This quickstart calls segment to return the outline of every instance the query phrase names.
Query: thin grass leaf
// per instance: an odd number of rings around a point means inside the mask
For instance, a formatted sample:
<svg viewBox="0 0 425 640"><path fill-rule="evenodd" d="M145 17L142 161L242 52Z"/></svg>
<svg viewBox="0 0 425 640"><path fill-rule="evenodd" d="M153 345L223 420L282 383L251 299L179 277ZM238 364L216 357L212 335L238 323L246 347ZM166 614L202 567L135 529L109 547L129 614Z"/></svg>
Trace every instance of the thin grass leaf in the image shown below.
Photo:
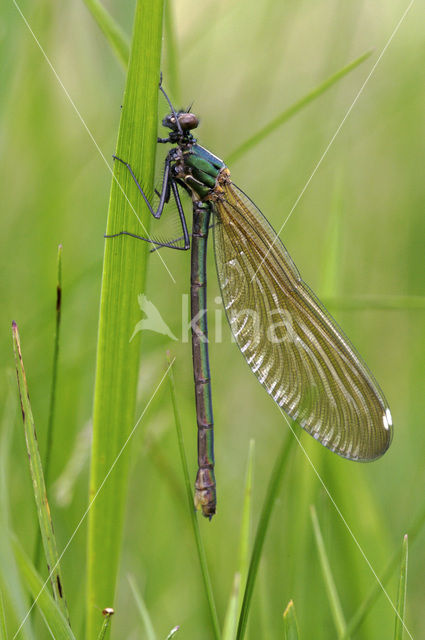
<svg viewBox="0 0 425 640"><path fill-rule="evenodd" d="M241 577L240 573L236 573L234 577L232 589L226 611L223 627L222 640L233 640L235 637L237 626L237 621L239 606L239 602L241 590Z"/></svg>
<svg viewBox="0 0 425 640"><path fill-rule="evenodd" d="M296 102L253 135L244 142L231 153L229 155L226 163L230 166L238 159L248 151L252 149L284 123L301 110L327 91L342 78L356 68L367 59L371 56L372 52L370 50L341 69L302 98Z"/></svg>
<svg viewBox="0 0 425 640"><path fill-rule="evenodd" d="M34 420L31 408L18 331L17 324L12 322L12 331L16 368L27 449L33 487L44 551L49 572L49 578L55 599L64 617L69 620L69 616L64 593L59 560L47 496L41 460L37 440Z"/></svg>
<svg viewBox="0 0 425 640"><path fill-rule="evenodd" d="M106 633L109 628L111 621L112 616L114 613L114 609L112 608L105 608L102 612L104 619L99 633L98 640L104 640Z"/></svg>
<svg viewBox="0 0 425 640"><path fill-rule="evenodd" d="M405 618L406 598L407 584L408 556L408 537L406 534L403 540L399 582L397 600L396 608L397 612L395 619L395 623L394 640L402 640L405 626L404 620Z"/></svg>
<svg viewBox="0 0 425 640"><path fill-rule="evenodd" d="M376 601L382 593L382 589L380 583L375 580L368 595L347 624L346 638L355 634L365 618L371 610ZM412 526L409 529L407 535L411 545L414 543L425 524L425 507L419 514ZM397 566L399 562L399 553L396 551L384 570L380 579L381 584L385 586Z"/></svg>
<svg viewBox="0 0 425 640"><path fill-rule="evenodd" d="M140 352L140 332L129 342L140 315L138 297L144 290L146 269L147 243L123 237L106 239L104 259L97 353L90 487L90 495L94 500L89 512L88 547L87 640L95 640L98 634L97 607L113 604L120 551L128 481L128 460L129 448L125 446L135 422L135 411ZM158 90L162 34L163 0L138 0L136 8L131 52L117 144L117 156L128 162L142 183L148 198L152 197L156 149ZM149 228L150 213L125 166L116 161L111 190L107 228L108 235L127 230L142 233Z"/></svg>
<svg viewBox="0 0 425 640"><path fill-rule="evenodd" d="M139 590L133 577L129 574L128 580L138 609L144 626L144 629L147 640L156 640L157 637L150 617L148 609L144 600Z"/></svg>
<svg viewBox="0 0 425 640"><path fill-rule="evenodd" d="M248 618L254 586L262 551L265 538L282 477L287 465L289 454L295 439L292 436L288 435L284 442L276 460L271 474L260 517L251 558L241 611L239 619L237 634L236 636L237 640L242 640L245 635Z"/></svg>
<svg viewBox="0 0 425 640"><path fill-rule="evenodd" d="M185 451L184 442L179 413L177 405L174 377L172 367L169 375L170 385L170 389L177 437L184 478L184 482L186 490L189 512L192 524L202 576L204 584L214 636L216 640L220 640L221 634L208 566L205 551L201 537L197 515L194 506L194 497L192 491L192 485L190 480L186 453ZM167 357L170 363L170 356Z"/></svg>
<svg viewBox="0 0 425 640"><path fill-rule="evenodd" d="M53 445L54 427L57 381L57 377L59 350L60 329L61 321L62 289L62 245L59 245L57 255L57 273L56 296L56 307L55 330L53 340L53 353L52 374L49 405L49 410L47 428L45 454L43 466L46 487L50 486L50 468L51 454ZM41 536L41 531L37 531L34 555L34 565L39 571L40 567L42 543Z"/></svg>
<svg viewBox="0 0 425 640"><path fill-rule="evenodd" d="M105 36L108 42L120 61L124 68L127 68L130 48L129 44L129 40L127 36L102 3L98 0L84 0L86 5L100 29Z"/></svg>
<svg viewBox="0 0 425 640"><path fill-rule="evenodd" d="M7 640L8 637L6 624L4 607L3 596L2 592L0 592L0 640Z"/></svg>
<svg viewBox="0 0 425 640"><path fill-rule="evenodd" d="M284 630L284 640L299 640L299 636L298 625L293 601L291 600L288 604L283 614Z"/></svg>
<svg viewBox="0 0 425 640"><path fill-rule="evenodd" d="M387 296L383 295L375 296L371 295L366 296L352 296L348 297L336 296L331 297L321 296L321 299L327 308L341 310L354 310L358 311L381 310L389 311L408 310L421 310L425 309L425 297L421 296Z"/></svg>
<svg viewBox="0 0 425 640"><path fill-rule="evenodd" d="M174 3L170 0L165 0L164 29L165 53L163 66L164 76L167 82L168 87L174 103L180 104L181 98L179 76L179 55L178 55L173 8Z"/></svg>
<svg viewBox="0 0 425 640"><path fill-rule="evenodd" d="M57 603L46 588L47 580L43 581L28 557L27 557L18 541L14 538L12 541L15 557L22 576L25 581L32 596L52 636L56 640L76 640L67 621ZM25 624L29 611L21 623L21 627L17 631L14 637L17 637L21 628Z"/></svg>
<svg viewBox="0 0 425 640"><path fill-rule="evenodd" d="M344 638L346 631L346 623L341 604L339 599L337 590L330 566L320 527L315 508L312 504L310 508L313 529L316 543L327 594L334 622L337 632L338 638Z"/></svg>
<svg viewBox="0 0 425 640"><path fill-rule="evenodd" d="M10 528L11 530L9 499L12 489L9 482L13 476L10 469L12 458L11 449L13 430L17 412L16 391L16 379L10 370L8 378L9 393L5 403L0 432L0 557L0 582L2 591L7 598L9 615L9 627L12 623L12 614L15 621L21 621L28 611L29 603L26 589L23 585L18 572L10 539ZM22 629L20 635L20 640L34 640L31 621L29 620Z"/></svg>
<svg viewBox="0 0 425 640"><path fill-rule="evenodd" d="M244 497L239 547L239 570L242 590L245 588L249 562L249 553L251 534L252 506L253 472L253 467L255 448L255 440L250 440L245 483ZM240 592L240 606L242 602L242 592Z"/></svg>

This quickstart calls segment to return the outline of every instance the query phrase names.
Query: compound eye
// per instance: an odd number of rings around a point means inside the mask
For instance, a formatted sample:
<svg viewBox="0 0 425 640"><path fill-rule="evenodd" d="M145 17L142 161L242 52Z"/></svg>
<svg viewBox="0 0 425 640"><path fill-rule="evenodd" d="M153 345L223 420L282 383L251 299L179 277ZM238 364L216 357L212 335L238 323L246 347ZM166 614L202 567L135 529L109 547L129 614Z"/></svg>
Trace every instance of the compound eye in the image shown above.
<svg viewBox="0 0 425 640"><path fill-rule="evenodd" d="M188 113L184 112L186 113L179 114L178 118L180 125L183 130L189 130L197 128L199 124L199 119L194 113Z"/></svg>

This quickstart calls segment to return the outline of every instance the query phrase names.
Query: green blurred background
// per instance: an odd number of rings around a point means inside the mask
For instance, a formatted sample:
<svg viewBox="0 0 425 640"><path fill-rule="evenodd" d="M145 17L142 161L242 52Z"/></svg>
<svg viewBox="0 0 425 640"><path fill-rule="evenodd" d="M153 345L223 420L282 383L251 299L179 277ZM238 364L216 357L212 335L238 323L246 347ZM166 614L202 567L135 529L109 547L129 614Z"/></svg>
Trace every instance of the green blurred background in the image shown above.
<svg viewBox="0 0 425 640"><path fill-rule="evenodd" d="M281 234L303 277L321 298L362 299L360 310L342 310L342 303L331 310L373 370L391 406L395 429L392 447L380 461L365 466L341 460L303 434L302 441L378 576L424 505L425 464L424 393L425 351L424 311L411 308L410 296L424 296L425 252L425 196L424 163L425 121L424 6L415 2ZM13 3L3 3L0 21L1 196L1 396L3 433L11 433L11 449L2 482L11 503L12 527L30 555L33 549L37 524L13 369L10 323L18 322L39 441L43 450L48 409L53 342L57 244L63 243L63 313L56 422L50 500L59 550L66 544L87 505L89 450L87 426L91 418L102 255L111 175ZM247 192L279 230L409 3L402 1L286 1L181 0L171 3L177 57L164 56L164 84L182 107L191 103L201 118L199 141L224 160L253 133L332 74L365 52L373 49L372 57L229 168L235 181ZM141 638L141 623L126 577L131 572L141 588L160 639L177 623L183 638L212 638L184 493L168 387L164 385L146 414L134 438L123 555L115 609L113 638ZM302 637L320 640L336 637L312 533L309 505L315 503L346 617L354 613L375 580L363 557L322 488L301 450L296 446L272 520L250 616L249 638L282 637L281 615L290 598L294 598ZM223 617L235 572L248 441L255 438L254 521L255 526L274 457L288 429L279 411L249 371L231 339L219 303L212 250L209 256L210 333L223 324L223 340L211 346L219 501L217 514L211 523L201 522L219 613ZM104 156L109 159L114 151L125 77L122 69L83 3L43 2L19 4ZM163 373L167 348L176 356L177 393L192 474L196 471L196 434L190 344L145 332L140 372L139 413L144 407ZM147 294L176 336L182 336L182 295L188 292L190 255L165 251L161 253L176 280L174 285L156 254L150 256ZM63 575L76 637L83 627L86 528L84 523L63 559ZM407 626L414 638L425 638L423 618L425 554L423 532L410 550ZM383 595L354 638L392 638L395 614ZM134 7L111 1L108 8L130 34ZM384 302L396 296L401 309L376 309L376 298ZM80 464L64 478L64 471L75 454ZM388 584L389 595L395 601L395 579ZM19 623L10 618L11 633ZM64 498L65 478L71 482Z"/></svg>

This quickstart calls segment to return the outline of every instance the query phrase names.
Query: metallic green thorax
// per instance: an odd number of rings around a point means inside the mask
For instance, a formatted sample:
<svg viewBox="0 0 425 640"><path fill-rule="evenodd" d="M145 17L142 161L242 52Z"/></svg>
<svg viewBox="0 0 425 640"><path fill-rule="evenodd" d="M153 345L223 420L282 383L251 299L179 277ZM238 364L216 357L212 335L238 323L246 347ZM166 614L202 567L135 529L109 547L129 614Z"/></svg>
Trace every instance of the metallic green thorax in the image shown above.
<svg viewBox="0 0 425 640"><path fill-rule="evenodd" d="M204 199L216 185L216 180L220 172L226 166L221 160L202 147L196 144L191 144L188 149L183 151L176 166L177 178L186 184L192 192L194 198Z"/></svg>

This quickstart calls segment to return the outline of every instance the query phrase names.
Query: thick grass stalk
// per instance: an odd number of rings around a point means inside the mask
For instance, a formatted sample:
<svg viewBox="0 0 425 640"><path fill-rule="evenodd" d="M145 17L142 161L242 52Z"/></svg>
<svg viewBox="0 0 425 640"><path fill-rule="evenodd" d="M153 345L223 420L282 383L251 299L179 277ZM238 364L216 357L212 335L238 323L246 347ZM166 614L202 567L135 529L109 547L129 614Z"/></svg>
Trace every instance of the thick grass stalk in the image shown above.
<svg viewBox="0 0 425 640"><path fill-rule="evenodd" d="M144 290L147 252L147 243L122 236L105 240L104 258L97 352L89 510L87 613L87 640L95 640L99 629L99 608L113 606L120 552L128 476L128 446L121 452L135 423L136 394L139 366L140 334L130 341L135 326L140 319L138 296ZM137 4L129 66L121 117L116 155L130 163L143 186L148 198L152 196L154 175L157 127L157 112L163 13L163 0L139 0ZM108 235L125 230L147 236L150 214L126 168L122 163L116 162L110 197L107 228Z"/></svg>

